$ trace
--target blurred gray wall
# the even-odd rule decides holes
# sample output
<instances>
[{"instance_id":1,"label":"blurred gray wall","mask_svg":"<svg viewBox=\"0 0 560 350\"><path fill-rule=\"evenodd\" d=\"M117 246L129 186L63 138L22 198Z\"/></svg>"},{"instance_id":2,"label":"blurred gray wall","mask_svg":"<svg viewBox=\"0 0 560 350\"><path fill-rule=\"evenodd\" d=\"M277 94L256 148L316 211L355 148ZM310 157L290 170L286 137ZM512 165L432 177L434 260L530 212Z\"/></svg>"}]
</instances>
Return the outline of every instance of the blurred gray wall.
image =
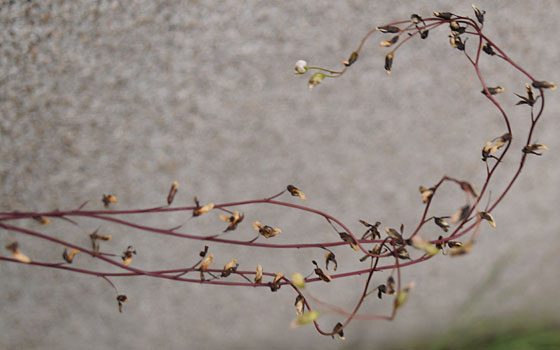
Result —
<instances>
[{"instance_id":1,"label":"blurred gray wall","mask_svg":"<svg viewBox=\"0 0 560 350\"><path fill-rule=\"evenodd\" d=\"M309 196L305 204L331 213L359 232L359 218L412 229L423 211L417 187L434 183L444 174L481 184L485 170L479 154L484 142L506 132L499 114L482 95L474 71L462 54L449 47L446 27L432 32L427 40L412 40L398 51L390 78L383 71L384 50L378 47L379 33L367 43L357 64L341 79L328 80L309 93L305 77L293 75L294 62L303 58L311 64L338 68L366 32L376 25L443 10L472 16L471 2L447 1L81 1L1 1L0 9L0 209L4 210L49 210L74 208L88 199L90 209L99 208L102 193L116 193L120 199L116 208L139 208L163 204L172 180L181 183L176 204L190 205L195 194L205 203L267 197L294 183ZM559 192L558 92L547 93L546 114L536 131L536 140L551 147L543 157L530 157L519 181L494 214L498 228L484 227L471 254L457 259L441 256L403 271L403 282L416 281L417 287L394 322L357 322L350 325L345 343L320 336L310 327L290 329L294 296L287 287L274 294L267 290L194 285L143 278L113 279L119 290L131 299L119 315L111 286L98 278L15 264L0 263L0 348L140 348L367 348L434 337L457 325L476 323L477 319L521 314L558 319L559 226L557 217ZM479 8L487 10L485 32L535 77L558 82L560 1L533 1L478 1ZM133 264L148 269L191 265L203 243L153 235L104 224L102 229L115 237L107 249L118 254L130 243L138 250ZM253 238L250 222L258 220L283 228L275 243L331 241L338 237L323 220L286 209L254 206L241 208L247 219L231 237ZM498 97L510 114L515 138L511 154L501 169L494 193L500 193L515 168L528 124L527 108L513 106L527 79L495 59L484 57L481 66L489 85L504 85L507 92ZM270 252L210 244L218 266L236 256L245 270L261 262L267 270L310 273L312 259L322 259L322 250ZM361 291L364 277L311 285L310 292L349 310ZM210 235L224 228L215 215L187 221L188 214L138 218L140 222L167 228L186 221L184 232ZM0 230L2 245L16 239L31 258L60 261L60 247ZM55 221L43 231L85 246L97 223L82 219L79 227ZM463 195L451 186L444 187L433 214L446 215L462 204ZM341 272L357 267L356 254L345 246L336 249ZM388 313L390 301L381 302L367 299L362 312ZM80 255L75 264L106 270L111 268ZM325 328L339 320L335 315L324 316ZM438 235L436 228L423 233L428 239ZM29 228L44 229L33 223L21 223ZM387 275L380 275L373 283L381 283Z\"/></svg>"}]
</instances>

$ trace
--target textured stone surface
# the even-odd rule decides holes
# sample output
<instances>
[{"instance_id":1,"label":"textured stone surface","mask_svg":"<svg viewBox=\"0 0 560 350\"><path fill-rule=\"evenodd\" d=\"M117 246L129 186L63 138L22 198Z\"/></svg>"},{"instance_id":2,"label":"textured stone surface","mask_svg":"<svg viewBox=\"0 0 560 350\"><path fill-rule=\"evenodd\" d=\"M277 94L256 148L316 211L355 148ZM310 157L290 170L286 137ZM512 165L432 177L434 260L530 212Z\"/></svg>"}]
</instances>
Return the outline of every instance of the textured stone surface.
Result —
<instances>
[{"instance_id":1,"label":"textured stone surface","mask_svg":"<svg viewBox=\"0 0 560 350\"><path fill-rule=\"evenodd\" d=\"M358 218L383 221L383 225L413 227L423 210L416 187L433 183L445 174L479 183L485 171L479 152L485 141L505 132L499 115L482 96L472 68L460 53L449 48L446 28L432 32L427 41L413 40L398 52L390 79L383 70L384 51L377 46L378 35L367 43L358 63L342 79L327 81L310 93L305 78L292 74L296 59L305 59L311 64L335 67L352 51L363 34L376 25L440 9L471 15L470 3L455 1L322 1L243 1L0 1L0 209L5 210L49 210L75 207L88 199L97 208L102 193L117 193L120 208L144 207L162 204L173 179L182 184L176 202L189 204L195 194L205 201L221 202L269 196L294 182L310 197L307 204L333 214L359 230ZM556 298L559 238L558 215L559 144L558 95L549 93L545 118L536 130L537 140L551 147L544 157L528 159L526 171L496 213L497 229L484 228L472 254L459 260L440 257L402 272L405 281L416 280L417 288L395 322L357 322L348 329L345 344L315 334L311 328L289 329L294 296L285 288L275 294L261 290L190 285L144 278L115 280L117 287L131 298L123 314L118 314L112 288L101 279L18 265L0 264L1 348L206 348L225 347L317 348L380 344L410 337L438 335L454 324L518 312L560 315ZM486 33L536 77L558 82L557 20L560 10L558 1L480 1L477 5L487 11ZM134 262L146 268L188 266L203 244L197 242L168 239L106 225L102 229L113 232L115 253L132 243L139 253ZM300 235L302 241L328 241L337 237L322 220L285 210L247 207L247 222L264 218L283 228L279 243ZM504 85L508 92L499 98L508 106L514 129L528 126L526 109L509 107L516 101L512 92L523 93L523 76L485 56L482 66L490 85ZM263 265L269 270L312 272L310 261L323 255L318 251L283 251ZM328 290L315 286L310 291L349 309L362 286L362 279L335 280ZM270 256L270 251L213 246L219 265L236 256L247 270ZM59 260L60 251L31 239L0 230L2 243L17 238L30 256ZM87 232L97 225L84 220L78 228L55 222L45 231L87 245ZM202 218L187 222L187 231L206 235L219 229L213 218ZM177 214L171 218L146 217L143 221L167 228L185 219ZM442 211L455 208L463 196L449 188L449 199L435 207ZM518 163L512 156L503 165L504 182ZM356 260L352 250L337 250L338 261ZM369 300L363 311L387 311L375 300ZM512 153L521 148L523 133L514 141ZM253 237L248 225L234 234Z\"/></svg>"}]
</instances>

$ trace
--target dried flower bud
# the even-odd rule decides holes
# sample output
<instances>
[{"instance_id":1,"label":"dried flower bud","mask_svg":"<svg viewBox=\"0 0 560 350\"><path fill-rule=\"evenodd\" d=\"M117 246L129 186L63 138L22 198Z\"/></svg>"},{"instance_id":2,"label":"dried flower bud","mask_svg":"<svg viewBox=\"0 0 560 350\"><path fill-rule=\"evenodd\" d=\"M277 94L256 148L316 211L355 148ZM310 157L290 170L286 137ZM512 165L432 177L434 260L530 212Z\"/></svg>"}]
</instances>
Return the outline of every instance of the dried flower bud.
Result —
<instances>
[{"instance_id":1,"label":"dried flower bud","mask_svg":"<svg viewBox=\"0 0 560 350\"><path fill-rule=\"evenodd\" d=\"M452 13L448 12L433 12L433 15L436 17L446 20L450 20L453 15Z\"/></svg>"},{"instance_id":2,"label":"dried flower bud","mask_svg":"<svg viewBox=\"0 0 560 350\"><path fill-rule=\"evenodd\" d=\"M434 245L426 241L422 238L418 236L414 236L411 240L412 246L415 248L423 251L430 256L433 256L439 253L439 249Z\"/></svg>"},{"instance_id":3,"label":"dried flower bud","mask_svg":"<svg viewBox=\"0 0 560 350\"><path fill-rule=\"evenodd\" d=\"M288 185L287 188L287 189L293 197L294 196L300 197L302 200L306 200L306 197L304 193L296 187L292 185Z\"/></svg>"},{"instance_id":4,"label":"dried flower bud","mask_svg":"<svg viewBox=\"0 0 560 350\"><path fill-rule=\"evenodd\" d=\"M204 258L201 263L200 270L204 272L205 271L207 271L213 262L214 258L214 254L211 253Z\"/></svg>"},{"instance_id":5,"label":"dried flower bud","mask_svg":"<svg viewBox=\"0 0 560 350\"><path fill-rule=\"evenodd\" d=\"M178 190L178 186L179 187L177 180L172 183L172 185L168 194L167 201L168 205L171 205Z\"/></svg>"},{"instance_id":6,"label":"dried flower bud","mask_svg":"<svg viewBox=\"0 0 560 350\"><path fill-rule=\"evenodd\" d=\"M397 43L399 39L399 35L395 35L397 36L393 36L390 40L381 41L379 45L382 47L390 47L396 43Z\"/></svg>"},{"instance_id":7,"label":"dried flower bud","mask_svg":"<svg viewBox=\"0 0 560 350\"><path fill-rule=\"evenodd\" d=\"M347 67L351 66L351 65L357 61L358 57L358 52L354 51L356 52L352 52L352 53L347 61L343 61L343 64Z\"/></svg>"},{"instance_id":8,"label":"dried flower bud","mask_svg":"<svg viewBox=\"0 0 560 350\"><path fill-rule=\"evenodd\" d=\"M389 294L387 295L392 295L396 294L396 288L395 290L396 284L394 279L392 276L388 276L386 287L384 293Z\"/></svg>"},{"instance_id":9,"label":"dried flower bud","mask_svg":"<svg viewBox=\"0 0 560 350\"><path fill-rule=\"evenodd\" d=\"M395 309L398 309L400 307L407 301L408 297L409 291L415 287L415 283L411 281L404 289L400 291L395 299L394 306Z\"/></svg>"},{"instance_id":10,"label":"dried flower bud","mask_svg":"<svg viewBox=\"0 0 560 350\"><path fill-rule=\"evenodd\" d=\"M485 43L482 48L483 51L487 54L491 56L495 55L496 54L492 47L493 46L489 43Z\"/></svg>"},{"instance_id":11,"label":"dried flower bud","mask_svg":"<svg viewBox=\"0 0 560 350\"><path fill-rule=\"evenodd\" d=\"M442 218L440 217L435 217L434 220L437 226L438 225L444 232L448 232L449 227L449 223Z\"/></svg>"},{"instance_id":12,"label":"dried flower bud","mask_svg":"<svg viewBox=\"0 0 560 350\"><path fill-rule=\"evenodd\" d=\"M375 28L382 33L398 33L400 32L400 28L396 26L379 26Z\"/></svg>"},{"instance_id":13,"label":"dried flower bud","mask_svg":"<svg viewBox=\"0 0 560 350\"><path fill-rule=\"evenodd\" d=\"M129 246L128 245L127 250L123 251L123 253L121 257L123 261L123 265L127 266L132 262L133 256L134 255L136 255L136 250L134 250L133 246Z\"/></svg>"},{"instance_id":14,"label":"dried flower bud","mask_svg":"<svg viewBox=\"0 0 560 350\"><path fill-rule=\"evenodd\" d=\"M273 281L268 283L270 287L272 292L276 292L281 286L279 283L279 282L284 276L283 272L281 270L275 277Z\"/></svg>"},{"instance_id":15,"label":"dried flower bud","mask_svg":"<svg viewBox=\"0 0 560 350\"><path fill-rule=\"evenodd\" d=\"M239 265L240 264L237 264L238 259L234 258L235 259L230 260L224 267L221 274L221 277L228 277L231 273L236 271Z\"/></svg>"},{"instance_id":16,"label":"dried flower bud","mask_svg":"<svg viewBox=\"0 0 560 350\"><path fill-rule=\"evenodd\" d=\"M325 254L326 262L326 267L327 271L328 269L329 262L333 262L334 265L333 270L336 271L337 269L337 261L334 253L329 251L329 252Z\"/></svg>"},{"instance_id":17,"label":"dried flower bud","mask_svg":"<svg viewBox=\"0 0 560 350\"><path fill-rule=\"evenodd\" d=\"M300 317L303 315L304 311L304 298L302 295L298 295L296 298L294 306L295 306L297 316Z\"/></svg>"},{"instance_id":18,"label":"dried flower bud","mask_svg":"<svg viewBox=\"0 0 560 350\"><path fill-rule=\"evenodd\" d=\"M229 223L228 227L223 231L225 232L233 230L235 230L240 222L244 219L244 215L239 213L236 209L230 217L220 214L219 216L222 221L229 222Z\"/></svg>"},{"instance_id":19,"label":"dried flower bud","mask_svg":"<svg viewBox=\"0 0 560 350\"><path fill-rule=\"evenodd\" d=\"M386 232L388 236L392 238L398 242L402 242L402 235L396 230L392 228L386 227L385 228L385 232Z\"/></svg>"},{"instance_id":20,"label":"dried flower bud","mask_svg":"<svg viewBox=\"0 0 560 350\"><path fill-rule=\"evenodd\" d=\"M382 299L382 294L386 294L387 290L387 289L386 285L382 284L377 287L378 293L378 298L381 299Z\"/></svg>"},{"instance_id":21,"label":"dried flower bud","mask_svg":"<svg viewBox=\"0 0 560 350\"><path fill-rule=\"evenodd\" d=\"M47 218L42 216L33 216L32 218L39 223L43 225L49 225L50 223L50 219Z\"/></svg>"},{"instance_id":22,"label":"dried flower bud","mask_svg":"<svg viewBox=\"0 0 560 350\"><path fill-rule=\"evenodd\" d=\"M452 256L456 256L463 255L469 253L472 247L472 242L468 242L468 243L459 246L455 246L450 249L450 255ZM448 244L449 246L449 241Z\"/></svg>"},{"instance_id":23,"label":"dried flower bud","mask_svg":"<svg viewBox=\"0 0 560 350\"><path fill-rule=\"evenodd\" d=\"M318 265L314 259L312 262L316 267L314 270L315 274L322 280L328 283L332 281L332 277L330 276L321 269Z\"/></svg>"},{"instance_id":24,"label":"dried flower bud","mask_svg":"<svg viewBox=\"0 0 560 350\"><path fill-rule=\"evenodd\" d=\"M527 96L522 96L518 94L514 94L520 98L520 101L517 102L516 105L526 104L530 106L533 106L536 101L530 84L528 83L525 84Z\"/></svg>"},{"instance_id":25,"label":"dried flower bud","mask_svg":"<svg viewBox=\"0 0 560 350\"><path fill-rule=\"evenodd\" d=\"M360 219L359 222L363 225L367 227L368 227L368 229L361 238L364 239L371 235L371 239L375 239L376 237L381 238L381 236L378 230L378 226L381 224L378 220L375 225L373 225L365 221Z\"/></svg>"},{"instance_id":26,"label":"dried flower bud","mask_svg":"<svg viewBox=\"0 0 560 350\"><path fill-rule=\"evenodd\" d=\"M467 27L462 27L455 21L451 21L450 24L450 28L452 32L452 36L456 36L461 34L465 32L466 28Z\"/></svg>"},{"instance_id":27,"label":"dried flower bud","mask_svg":"<svg viewBox=\"0 0 560 350\"><path fill-rule=\"evenodd\" d=\"M360 249L357 243L352 236L345 232L338 232L339 235L341 239L350 245L352 249L353 249L356 251L360 250Z\"/></svg>"},{"instance_id":28,"label":"dried flower bud","mask_svg":"<svg viewBox=\"0 0 560 350\"><path fill-rule=\"evenodd\" d=\"M205 257L208 251L208 246L205 246L203 250L199 253L199 256L203 258Z\"/></svg>"},{"instance_id":29,"label":"dried flower bud","mask_svg":"<svg viewBox=\"0 0 560 350\"><path fill-rule=\"evenodd\" d=\"M444 237L440 235L437 240L441 242L435 244L436 247L440 250L442 250L445 246L445 242L442 242L443 238Z\"/></svg>"},{"instance_id":30,"label":"dried flower bud","mask_svg":"<svg viewBox=\"0 0 560 350\"><path fill-rule=\"evenodd\" d=\"M306 312L290 323L290 327L293 328L314 322L316 320L317 320L320 315L319 311L313 310L309 310L311 311Z\"/></svg>"},{"instance_id":31,"label":"dried flower bud","mask_svg":"<svg viewBox=\"0 0 560 350\"><path fill-rule=\"evenodd\" d=\"M307 62L303 60L299 60L296 62L295 69L296 73L299 74L304 74L307 72L308 68L307 66Z\"/></svg>"},{"instance_id":32,"label":"dried flower bud","mask_svg":"<svg viewBox=\"0 0 560 350\"><path fill-rule=\"evenodd\" d=\"M473 196L473 197L478 198L480 194L479 192L473 184L467 181L463 181L460 185L462 190L468 193Z\"/></svg>"},{"instance_id":33,"label":"dried flower bud","mask_svg":"<svg viewBox=\"0 0 560 350\"><path fill-rule=\"evenodd\" d=\"M553 83L554 82L542 81L533 81L532 84L533 87L539 89L549 89L553 91L557 89L557 84Z\"/></svg>"},{"instance_id":34,"label":"dried flower bud","mask_svg":"<svg viewBox=\"0 0 560 350\"><path fill-rule=\"evenodd\" d=\"M19 245L17 241L5 246L6 249L12 252L12 255L13 259L17 260L24 263L30 263L31 261L29 257L19 251Z\"/></svg>"},{"instance_id":35,"label":"dried flower bud","mask_svg":"<svg viewBox=\"0 0 560 350\"><path fill-rule=\"evenodd\" d=\"M461 38L462 37L459 37L457 32L453 32L452 30L450 37L449 35L450 41L450 45L454 48L459 49L457 50L464 51L465 49L465 47L466 39L464 43Z\"/></svg>"},{"instance_id":36,"label":"dried flower bud","mask_svg":"<svg viewBox=\"0 0 560 350\"><path fill-rule=\"evenodd\" d=\"M427 29L422 31L421 30L420 35L421 39L425 39L427 38L429 34L429 30Z\"/></svg>"},{"instance_id":37,"label":"dried flower bud","mask_svg":"<svg viewBox=\"0 0 560 350\"><path fill-rule=\"evenodd\" d=\"M504 91L505 91L505 88L501 86L496 86L498 87L489 87L487 88L490 95L495 95ZM482 94L487 95L486 91L484 89L480 91Z\"/></svg>"},{"instance_id":38,"label":"dried flower bud","mask_svg":"<svg viewBox=\"0 0 560 350\"><path fill-rule=\"evenodd\" d=\"M343 328L344 327L342 323L338 322L333 329L333 333L332 337L334 340L334 334L338 334L337 335L340 340L344 340L345 339L344 335Z\"/></svg>"},{"instance_id":39,"label":"dried flower bud","mask_svg":"<svg viewBox=\"0 0 560 350\"><path fill-rule=\"evenodd\" d=\"M484 20L484 15L486 12L487 11L482 11L477 8L473 3L472 6L472 7L475 13L475 15L477 19L480 24L483 24Z\"/></svg>"},{"instance_id":40,"label":"dried flower bud","mask_svg":"<svg viewBox=\"0 0 560 350\"><path fill-rule=\"evenodd\" d=\"M281 229L272 227L267 225L262 225L260 222L256 221L253 224L253 228L266 238L271 238L282 232Z\"/></svg>"},{"instance_id":41,"label":"dried flower bud","mask_svg":"<svg viewBox=\"0 0 560 350\"><path fill-rule=\"evenodd\" d=\"M297 287L301 289L305 288L305 280L304 276L300 273L295 272L295 273L292 274L292 283Z\"/></svg>"},{"instance_id":42,"label":"dried flower bud","mask_svg":"<svg viewBox=\"0 0 560 350\"><path fill-rule=\"evenodd\" d=\"M72 263L74 258L76 254L80 252L78 249L72 249L70 253L68 255L67 249L65 248L62 256L65 261L70 264Z\"/></svg>"},{"instance_id":43,"label":"dried flower bud","mask_svg":"<svg viewBox=\"0 0 560 350\"><path fill-rule=\"evenodd\" d=\"M416 24L420 24L418 23L422 22L424 23L424 20L420 16L416 14L412 14L411 17L411 22L416 25Z\"/></svg>"},{"instance_id":44,"label":"dried flower bud","mask_svg":"<svg viewBox=\"0 0 560 350\"><path fill-rule=\"evenodd\" d=\"M324 73L316 73L309 79L308 84L308 88L310 91L316 86L320 84L326 76Z\"/></svg>"},{"instance_id":45,"label":"dried flower bud","mask_svg":"<svg viewBox=\"0 0 560 350\"><path fill-rule=\"evenodd\" d=\"M254 282L256 283L260 283L262 282L263 274L263 269L261 265L259 264L258 263L256 270L256 272Z\"/></svg>"},{"instance_id":46,"label":"dried flower bud","mask_svg":"<svg viewBox=\"0 0 560 350\"><path fill-rule=\"evenodd\" d=\"M548 150L548 147L544 145L540 144L531 144L526 146L521 150L525 153L532 154L534 154L540 156L543 154L535 151L542 150Z\"/></svg>"},{"instance_id":47,"label":"dried flower bud","mask_svg":"<svg viewBox=\"0 0 560 350\"><path fill-rule=\"evenodd\" d=\"M107 195L103 194L102 201L103 202L105 207L107 208L111 203L117 203L118 201L117 197L116 196L111 194Z\"/></svg>"},{"instance_id":48,"label":"dried flower bud","mask_svg":"<svg viewBox=\"0 0 560 350\"><path fill-rule=\"evenodd\" d=\"M408 252L405 248L399 248L399 250L397 252L397 257L404 260L409 259L411 259Z\"/></svg>"},{"instance_id":49,"label":"dried flower bud","mask_svg":"<svg viewBox=\"0 0 560 350\"><path fill-rule=\"evenodd\" d=\"M431 199L433 195L435 192L435 188L433 187L428 189L420 185L419 190L422 196L423 203L428 203Z\"/></svg>"},{"instance_id":50,"label":"dried flower bud","mask_svg":"<svg viewBox=\"0 0 560 350\"><path fill-rule=\"evenodd\" d=\"M193 217L196 217L208 212L214 208L214 204L212 203L207 204L203 206L200 206L200 204L197 198L198 197L194 197L195 207L193 210Z\"/></svg>"},{"instance_id":51,"label":"dried flower bud","mask_svg":"<svg viewBox=\"0 0 560 350\"><path fill-rule=\"evenodd\" d=\"M392 51L388 53L385 58L385 68L387 75L390 75L394 57L394 52Z\"/></svg>"},{"instance_id":52,"label":"dried flower bud","mask_svg":"<svg viewBox=\"0 0 560 350\"><path fill-rule=\"evenodd\" d=\"M495 221L493 217L490 213L486 212L480 212L479 215L482 219L487 220L494 229L496 226L496 225Z\"/></svg>"},{"instance_id":53,"label":"dried flower bud","mask_svg":"<svg viewBox=\"0 0 560 350\"><path fill-rule=\"evenodd\" d=\"M120 294L122 295L118 295L116 299L118 303L119 312L123 313L122 312L122 310L123 304L124 302L128 302L129 301L128 296Z\"/></svg>"},{"instance_id":54,"label":"dried flower bud","mask_svg":"<svg viewBox=\"0 0 560 350\"><path fill-rule=\"evenodd\" d=\"M460 208L452 215L450 219L451 223L456 224L460 222L461 222L467 218L470 211L470 205L466 205Z\"/></svg>"},{"instance_id":55,"label":"dried flower bud","mask_svg":"<svg viewBox=\"0 0 560 350\"><path fill-rule=\"evenodd\" d=\"M458 241L448 241L447 244L449 248L458 248L463 246L463 243Z\"/></svg>"},{"instance_id":56,"label":"dried flower bud","mask_svg":"<svg viewBox=\"0 0 560 350\"><path fill-rule=\"evenodd\" d=\"M98 252L99 250L99 245L98 241L109 241L113 238L112 237L111 235L99 235L98 233L98 229L97 229L89 235L92 243L92 247L93 251Z\"/></svg>"}]
</instances>

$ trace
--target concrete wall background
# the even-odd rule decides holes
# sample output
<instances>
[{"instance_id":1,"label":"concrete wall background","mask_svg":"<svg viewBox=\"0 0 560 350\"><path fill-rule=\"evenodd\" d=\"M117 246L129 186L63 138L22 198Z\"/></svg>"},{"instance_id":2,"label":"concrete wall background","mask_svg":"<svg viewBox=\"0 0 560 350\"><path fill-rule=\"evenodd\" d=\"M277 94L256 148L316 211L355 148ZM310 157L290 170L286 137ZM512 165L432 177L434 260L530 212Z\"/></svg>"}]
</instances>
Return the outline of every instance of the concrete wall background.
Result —
<instances>
[{"instance_id":1,"label":"concrete wall background","mask_svg":"<svg viewBox=\"0 0 560 350\"><path fill-rule=\"evenodd\" d=\"M49 210L74 207L89 199L91 208L99 207L102 192L119 194L118 208L144 207L162 204L173 179L182 184L176 204L189 204L195 194L205 201L219 202L268 196L293 183L305 190L309 205L331 213L358 230L357 218L383 221L383 225L413 227L423 210L416 187L433 183L445 174L479 183L485 171L479 155L484 142L505 132L499 115L480 94L480 85L463 55L449 48L445 27L431 33L427 41L414 40L397 52L392 77L387 78L383 69L384 50L378 49L379 34L368 42L357 65L340 80L328 81L309 94L305 78L292 75L296 59L335 68L355 47L362 35L377 24L446 10L471 16L470 3L438 1L373 2L369 1L260 2L194 1L2 1L0 8L0 185L2 210ZM548 93L546 114L536 131L538 140L551 148L542 158L533 158L506 201L494 213L498 228L485 228L472 254L459 259L441 258L403 271L404 280L418 282L410 301L394 322L357 322L347 330L347 342L334 342L315 333L311 328L289 329L294 296L285 288L274 295L267 291L181 284L142 278L114 280L120 290L131 298L122 315L117 312L112 288L100 279L20 265L1 264L0 347L11 348L212 348L299 348L372 346L440 334L451 326L488 317L521 313L558 318L557 277L559 238L557 215L559 192L558 100L555 93ZM480 1L476 5L487 11L486 33L537 78L559 82L557 37L560 2ZM130 243L140 252L134 263L144 267L173 267L189 264L203 245L198 242L161 238L104 225L115 237L111 246L117 254ZM274 220L285 232L276 242L331 240L334 234L322 220L284 210L252 207L243 209L247 222ZM266 259L265 269L311 272L310 260L322 257L321 251L271 253L211 245L220 265L236 255L247 269ZM514 128L523 130L528 125L526 108L510 107L517 101L512 92L522 93L525 79L506 66L486 59L482 66L489 80L508 89L500 98L508 108ZM363 282L357 279L334 281L328 290L314 285L312 292L349 309ZM2 243L17 239L29 256L57 260L61 251L45 243L1 231ZM44 230L84 245L96 224L83 220L80 229L56 222ZM222 227L211 216L188 222L188 233L213 233ZM462 195L449 188L449 197L434 208L441 210L457 207ZM169 218L145 217L143 222L169 227L184 219L177 215ZM515 167L518 158L511 156L503 166L504 182ZM352 251L343 247L336 251L339 261L356 260ZM372 300L363 311L382 312L384 306ZM251 238L249 224L234 234ZM520 149L524 133L519 134L511 154Z\"/></svg>"}]
</instances>

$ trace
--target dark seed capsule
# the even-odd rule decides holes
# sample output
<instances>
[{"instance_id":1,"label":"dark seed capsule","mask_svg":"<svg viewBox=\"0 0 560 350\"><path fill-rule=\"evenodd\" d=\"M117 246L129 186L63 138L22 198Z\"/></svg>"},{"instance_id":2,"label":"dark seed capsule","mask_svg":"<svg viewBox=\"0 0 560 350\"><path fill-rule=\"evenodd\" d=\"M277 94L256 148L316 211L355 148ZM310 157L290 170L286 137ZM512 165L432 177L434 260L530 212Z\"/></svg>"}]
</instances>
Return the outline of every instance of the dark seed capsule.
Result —
<instances>
[{"instance_id":1,"label":"dark seed capsule","mask_svg":"<svg viewBox=\"0 0 560 350\"><path fill-rule=\"evenodd\" d=\"M394 52L392 51L386 55L385 60L385 69L387 73L387 75L390 75L394 57Z\"/></svg>"},{"instance_id":2,"label":"dark seed capsule","mask_svg":"<svg viewBox=\"0 0 560 350\"><path fill-rule=\"evenodd\" d=\"M357 61L358 57L358 53L356 52L352 52L352 53L347 61L344 62L344 65L348 67L350 66Z\"/></svg>"},{"instance_id":3,"label":"dark seed capsule","mask_svg":"<svg viewBox=\"0 0 560 350\"><path fill-rule=\"evenodd\" d=\"M492 44L486 43L482 48L483 51L487 54L492 56L496 54L491 45Z\"/></svg>"},{"instance_id":4,"label":"dark seed capsule","mask_svg":"<svg viewBox=\"0 0 560 350\"><path fill-rule=\"evenodd\" d=\"M452 13L448 12L433 12L434 16L445 20L450 20L453 15Z\"/></svg>"},{"instance_id":5,"label":"dark seed capsule","mask_svg":"<svg viewBox=\"0 0 560 350\"><path fill-rule=\"evenodd\" d=\"M427 30L422 31L420 34L421 39L426 39L428 37L429 31L430 30L425 29Z\"/></svg>"},{"instance_id":6,"label":"dark seed capsule","mask_svg":"<svg viewBox=\"0 0 560 350\"><path fill-rule=\"evenodd\" d=\"M381 26L377 27L377 30L383 33L398 33L400 32L400 28L396 26Z\"/></svg>"}]
</instances>

